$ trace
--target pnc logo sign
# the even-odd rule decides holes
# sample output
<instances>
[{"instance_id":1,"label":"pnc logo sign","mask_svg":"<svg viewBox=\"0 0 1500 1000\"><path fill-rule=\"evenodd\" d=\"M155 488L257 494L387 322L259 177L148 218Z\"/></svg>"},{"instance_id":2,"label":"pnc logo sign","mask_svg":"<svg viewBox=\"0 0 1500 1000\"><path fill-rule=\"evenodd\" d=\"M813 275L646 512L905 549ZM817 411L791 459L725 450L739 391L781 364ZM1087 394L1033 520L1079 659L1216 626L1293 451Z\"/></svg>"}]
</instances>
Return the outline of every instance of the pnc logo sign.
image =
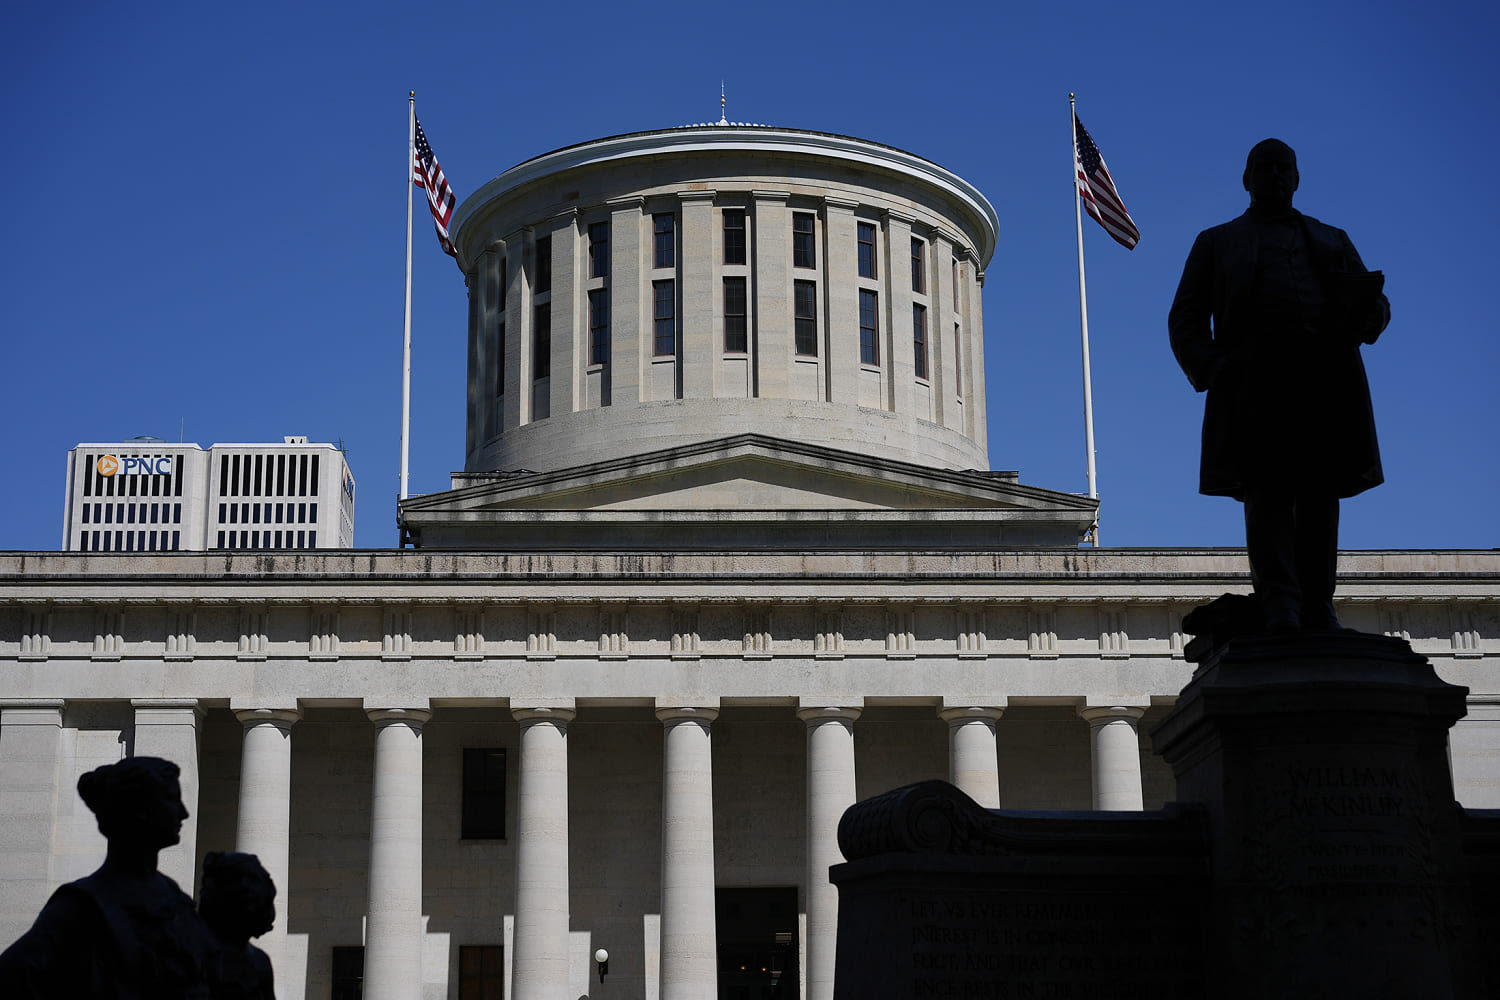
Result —
<instances>
[{"instance_id":1,"label":"pnc logo sign","mask_svg":"<svg viewBox=\"0 0 1500 1000\"><path fill-rule=\"evenodd\" d=\"M114 455L104 455L99 458L96 464L96 470L101 477L111 477L118 474L135 475L171 474L173 470L173 459L169 457L132 456L118 457Z\"/></svg>"}]
</instances>

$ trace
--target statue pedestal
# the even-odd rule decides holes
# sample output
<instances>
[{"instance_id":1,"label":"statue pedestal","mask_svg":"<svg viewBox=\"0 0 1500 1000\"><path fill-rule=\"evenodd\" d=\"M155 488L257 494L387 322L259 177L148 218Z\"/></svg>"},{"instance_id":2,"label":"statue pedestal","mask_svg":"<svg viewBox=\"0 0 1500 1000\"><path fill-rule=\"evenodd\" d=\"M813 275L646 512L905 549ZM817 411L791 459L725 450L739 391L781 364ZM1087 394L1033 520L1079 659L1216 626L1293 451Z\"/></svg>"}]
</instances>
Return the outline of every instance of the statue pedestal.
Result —
<instances>
[{"instance_id":1,"label":"statue pedestal","mask_svg":"<svg viewBox=\"0 0 1500 1000\"><path fill-rule=\"evenodd\" d=\"M839 844L847 861L829 871L840 896L835 1000L1020 1000L1024 998L1135 997L1231 1000L1374 1000L1478 1000L1500 983L1500 907L1476 905L1500 898L1500 810L1465 812L1454 800L1447 754L1447 730L1464 714L1466 689L1443 682L1405 641L1356 633L1240 637L1199 646L1200 668L1152 739L1177 776L1178 800L1155 812L1033 812L983 809L947 783L925 781L855 804L840 821Z\"/></svg>"},{"instance_id":2,"label":"statue pedestal","mask_svg":"<svg viewBox=\"0 0 1500 1000\"><path fill-rule=\"evenodd\" d=\"M1154 747L1174 769L1180 802L1202 805L1208 813L1210 873L1206 942L1211 995L1222 997L1463 997L1475 995L1476 964L1463 850L1463 813L1454 801L1447 751L1447 729L1464 715L1466 689L1446 683L1402 640L1354 632L1236 638L1210 649L1173 710L1152 735Z\"/></svg>"},{"instance_id":3,"label":"statue pedestal","mask_svg":"<svg viewBox=\"0 0 1500 1000\"><path fill-rule=\"evenodd\" d=\"M849 861L832 867L829 876L840 892L834 1000L998 1000L1112 998L1203 1000L1202 936L1207 823L1201 809L1174 805L1152 812L1037 812L984 809L947 782L931 781L903 787L857 804L846 811L839 827L840 848Z\"/></svg>"}]
</instances>

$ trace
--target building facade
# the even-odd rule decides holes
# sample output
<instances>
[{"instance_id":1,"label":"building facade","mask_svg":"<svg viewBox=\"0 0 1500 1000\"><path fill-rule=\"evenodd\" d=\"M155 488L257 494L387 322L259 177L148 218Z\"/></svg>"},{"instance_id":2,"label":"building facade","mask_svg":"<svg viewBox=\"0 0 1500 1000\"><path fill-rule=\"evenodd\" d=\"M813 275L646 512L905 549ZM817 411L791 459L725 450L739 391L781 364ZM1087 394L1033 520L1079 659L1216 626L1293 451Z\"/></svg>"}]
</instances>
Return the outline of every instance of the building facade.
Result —
<instances>
[{"instance_id":1,"label":"building facade","mask_svg":"<svg viewBox=\"0 0 1500 1000\"><path fill-rule=\"evenodd\" d=\"M836 822L852 802L916 780L946 777L987 807L1146 810L1173 798L1171 772L1149 749L1149 733L1189 678L1182 615L1224 592L1250 588L1242 550L1078 549L1095 503L986 468L979 293L998 227L987 201L943 168L861 139L723 124L618 137L550 153L505 172L464 203L455 230L471 301L467 464L447 491L403 500L399 517L412 549L377 551L0 553L0 944L23 932L54 886L94 869L104 846L73 787L80 773L129 753L179 761L190 820L161 865L188 888L206 850L256 852L281 886L279 925L266 939L282 997L452 998L499 989L508 1000L830 998L838 904L826 872L838 860ZM1447 681L1469 686L1469 714L1450 736L1457 797L1468 807L1500 807L1500 555L1492 551L1344 552L1338 612L1352 627L1407 637ZM609 951L609 979L598 982L591 954Z\"/></svg>"},{"instance_id":2,"label":"building facade","mask_svg":"<svg viewBox=\"0 0 1500 1000\"><path fill-rule=\"evenodd\" d=\"M63 550L145 552L217 549L346 548L353 546L355 482L343 452L332 444L310 444L305 436L286 436L281 444L215 444L205 451L196 444L172 444L150 437L115 443L80 444L68 453Z\"/></svg>"}]
</instances>

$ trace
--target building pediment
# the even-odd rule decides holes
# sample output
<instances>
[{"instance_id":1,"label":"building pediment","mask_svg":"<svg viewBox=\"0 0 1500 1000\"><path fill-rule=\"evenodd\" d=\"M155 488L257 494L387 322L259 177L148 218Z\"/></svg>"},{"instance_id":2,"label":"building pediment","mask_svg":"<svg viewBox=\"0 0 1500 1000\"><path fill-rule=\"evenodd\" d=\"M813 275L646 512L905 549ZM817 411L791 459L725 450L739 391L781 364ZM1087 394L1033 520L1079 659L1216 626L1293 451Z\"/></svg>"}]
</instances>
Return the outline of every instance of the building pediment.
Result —
<instances>
[{"instance_id":1,"label":"building pediment","mask_svg":"<svg viewBox=\"0 0 1500 1000\"><path fill-rule=\"evenodd\" d=\"M670 538L714 536L757 548L798 537L807 545L883 545L879 537L899 532L901 525L940 526L933 541L986 534L999 538L1001 522L1008 522L1013 544L1074 544L1093 519L1094 502L1083 497L1021 485L1014 474L938 469L759 435L740 435L549 472L464 473L455 475L453 490L411 498L401 503L401 521L410 539L423 546L487 548L523 530L536 545L538 533L550 533L570 545L588 544L582 537L595 531L612 536L616 546L670 544Z\"/></svg>"}]
</instances>

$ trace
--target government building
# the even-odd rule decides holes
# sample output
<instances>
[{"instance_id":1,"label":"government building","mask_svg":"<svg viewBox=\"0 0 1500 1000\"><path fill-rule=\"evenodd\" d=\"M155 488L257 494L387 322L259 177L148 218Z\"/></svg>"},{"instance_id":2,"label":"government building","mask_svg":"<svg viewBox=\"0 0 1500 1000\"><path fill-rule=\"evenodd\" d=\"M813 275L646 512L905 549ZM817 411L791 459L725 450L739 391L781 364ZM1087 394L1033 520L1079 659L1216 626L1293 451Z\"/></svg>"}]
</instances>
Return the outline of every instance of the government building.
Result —
<instances>
[{"instance_id":1,"label":"government building","mask_svg":"<svg viewBox=\"0 0 1500 1000\"><path fill-rule=\"evenodd\" d=\"M840 814L855 801L921 779L946 778L989 808L1151 810L1174 797L1173 778L1147 737L1189 678L1182 615L1224 592L1250 590L1242 549L1081 549L1096 502L991 470L986 435L982 291L1001 228L993 205L962 178L925 159L879 143L824 133L723 122L605 138L544 154L501 173L460 206L453 229L469 295L466 459L448 490L400 502L403 549L0 552L0 947L22 934L55 886L95 869L105 846L73 788L80 773L132 753L178 761L190 819L161 866L190 892L204 851L255 852L280 886L278 927L263 939L283 998L830 1000L838 899L828 880ZM1446 680L1469 687L1469 713L1450 736L1456 796L1467 807L1500 808L1500 551L1349 551L1340 556L1339 614L1348 626L1408 638ZM1004 349L1004 325L992 323L990 349Z\"/></svg>"}]
</instances>

